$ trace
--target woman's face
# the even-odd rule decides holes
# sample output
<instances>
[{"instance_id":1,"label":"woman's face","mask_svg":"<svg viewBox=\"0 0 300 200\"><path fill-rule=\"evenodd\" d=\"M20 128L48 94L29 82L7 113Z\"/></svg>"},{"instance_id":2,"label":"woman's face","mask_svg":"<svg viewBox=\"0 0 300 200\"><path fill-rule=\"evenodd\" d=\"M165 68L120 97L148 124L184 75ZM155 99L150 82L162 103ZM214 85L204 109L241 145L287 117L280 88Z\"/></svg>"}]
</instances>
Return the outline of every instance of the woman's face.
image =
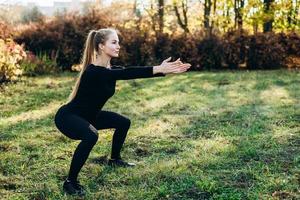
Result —
<instances>
[{"instance_id":1,"label":"woman's face","mask_svg":"<svg viewBox=\"0 0 300 200\"><path fill-rule=\"evenodd\" d=\"M104 53L111 57L118 57L119 55L120 46L119 44L119 40L118 36L116 32L112 32L114 33L109 34L108 39L105 43L105 45L101 44L99 44L100 51L103 51L100 53Z\"/></svg>"}]
</instances>

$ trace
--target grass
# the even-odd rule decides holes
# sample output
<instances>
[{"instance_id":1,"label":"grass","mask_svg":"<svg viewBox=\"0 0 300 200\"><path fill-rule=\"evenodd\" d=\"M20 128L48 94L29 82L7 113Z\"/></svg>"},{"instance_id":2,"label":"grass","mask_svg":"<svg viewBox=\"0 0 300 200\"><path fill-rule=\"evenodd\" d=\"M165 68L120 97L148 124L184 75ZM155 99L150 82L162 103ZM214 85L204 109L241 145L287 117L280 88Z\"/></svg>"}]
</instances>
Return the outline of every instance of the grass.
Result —
<instances>
[{"instance_id":1,"label":"grass","mask_svg":"<svg viewBox=\"0 0 300 200\"><path fill-rule=\"evenodd\" d=\"M113 129L99 130L99 142L94 147L87 161L79 175L79 179L88 191L85 199L118 199L157 199L299 199L300 167L300 76L298 71L274 70L276 71L204 72L193 72L156 78L118 81L115 95L105 104L104 109L120 113L130 118L132 123L121 155L127 160L136 162L139 166L131 169L111 168L101 162L110 154ZM56 110L66 100L75 80L76 74L66 72L59 75L45 75L37 77L24 77L19 82L2 86L0 98L0 199L73 199L62 192L62 182L66 177L73 152L79 142L67 138L56 129L53 121Z\"/></svg>"}]
</instances>

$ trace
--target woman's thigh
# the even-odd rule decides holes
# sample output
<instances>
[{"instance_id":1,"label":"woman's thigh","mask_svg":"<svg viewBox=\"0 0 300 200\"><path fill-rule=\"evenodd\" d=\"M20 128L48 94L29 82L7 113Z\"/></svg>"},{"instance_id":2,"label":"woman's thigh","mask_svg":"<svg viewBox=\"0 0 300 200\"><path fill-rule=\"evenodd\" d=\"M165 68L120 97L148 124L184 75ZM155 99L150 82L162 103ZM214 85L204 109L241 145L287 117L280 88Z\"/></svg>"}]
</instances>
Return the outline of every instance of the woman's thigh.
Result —
<instances>
[{"instance_id":1,"label":"woman's thigh","mask_svg":"<svg viewBox=\"0 0 300 200\"><path fill-rule=\"evenodd\" d=\"M96 128L86 120L83 118L73 113L60 112L56 114L55 118L55 122L56 126L63 134L72 139L80 140L84 140L93 138L98 137L98 133Z\"/></svg>"},{"instance_id":2,"label":"woman's thigh","mask_svg":"<svg viewBox=\"0 0 300 200\"><path fill-rule=\"evenodd\" d=\"M122 115L114 112L101 110L98 113L96 116L95 122L93 124L95 128L99 130L100 129L117 128L122 127L126 127L130 126L130 119L125 116Z\"/></svg>"}]
</instances>

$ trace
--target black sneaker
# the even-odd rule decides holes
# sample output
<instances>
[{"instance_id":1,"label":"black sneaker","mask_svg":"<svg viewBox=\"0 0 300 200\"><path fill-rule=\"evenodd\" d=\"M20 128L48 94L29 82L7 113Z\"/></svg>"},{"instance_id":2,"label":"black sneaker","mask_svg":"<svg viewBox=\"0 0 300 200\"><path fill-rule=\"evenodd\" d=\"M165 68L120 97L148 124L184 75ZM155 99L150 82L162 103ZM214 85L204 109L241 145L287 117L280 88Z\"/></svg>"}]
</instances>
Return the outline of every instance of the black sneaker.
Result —
<instances>
[{"instance_id":1,"label":"black sneaker","mask_svg":"<svg viewBox=\"0 0 300 200\"><path fill-rule=\"evenodd\" d=\"M137 164L133 163L126 162L121 159L109 159L108 161L108 165L113 167L117 166L124 167L132 167L137 166L135 165Z\"/></svg>"},{"instance_id":2,"label":"black sneaker","mask_svg":"<svg viewBox=\"0 0 300 200\"><path fill-rule=\"evenodd\" d=\"M85 194L84 187L81 185L80 185L79 181L71 181L67 179L66 179L63 185L63 188L65 192L71 195L75 195L84 196Z\"/></svg>"}]
</instances>

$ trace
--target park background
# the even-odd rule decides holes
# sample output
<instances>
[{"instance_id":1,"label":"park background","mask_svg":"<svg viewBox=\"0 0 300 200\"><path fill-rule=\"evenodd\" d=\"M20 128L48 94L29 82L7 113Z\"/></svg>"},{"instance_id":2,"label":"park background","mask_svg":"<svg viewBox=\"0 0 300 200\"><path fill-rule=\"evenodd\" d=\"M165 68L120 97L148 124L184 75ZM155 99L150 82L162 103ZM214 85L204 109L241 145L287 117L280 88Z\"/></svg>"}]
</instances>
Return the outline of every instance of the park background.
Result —
<instances>
[{"instance_id":1,"label":"park background","mask_svg":"<svg viewBox=\"0 0 300 200\"><path fill-rule=\"evenodd\" d=\"M170 56L192 64L190 70L183 74L151 79L122 80L117 83L116 94L103 108L127 115L133 122L123 149L125 159L138 161L139 166L134 169L112 169L105 164L110 151L112 130L99 131L99 140L78 177L88 190L87 199L299 199L300 135L299 83L300 51L300 21L299 0L170 0L84 1L72 0L50 15L44 14L39 6L29 6L3 1L0 6L0 199L70 199L62 191L61 185L67 173L72 153L78 143L65 137L54 127L54 113L65 102L75 83L80 65L84 42L89 30L110 27L118 28L121 46L120 57L112 60L114 65L134 66L157 65Z\"/></svg>"}]
</instances>

